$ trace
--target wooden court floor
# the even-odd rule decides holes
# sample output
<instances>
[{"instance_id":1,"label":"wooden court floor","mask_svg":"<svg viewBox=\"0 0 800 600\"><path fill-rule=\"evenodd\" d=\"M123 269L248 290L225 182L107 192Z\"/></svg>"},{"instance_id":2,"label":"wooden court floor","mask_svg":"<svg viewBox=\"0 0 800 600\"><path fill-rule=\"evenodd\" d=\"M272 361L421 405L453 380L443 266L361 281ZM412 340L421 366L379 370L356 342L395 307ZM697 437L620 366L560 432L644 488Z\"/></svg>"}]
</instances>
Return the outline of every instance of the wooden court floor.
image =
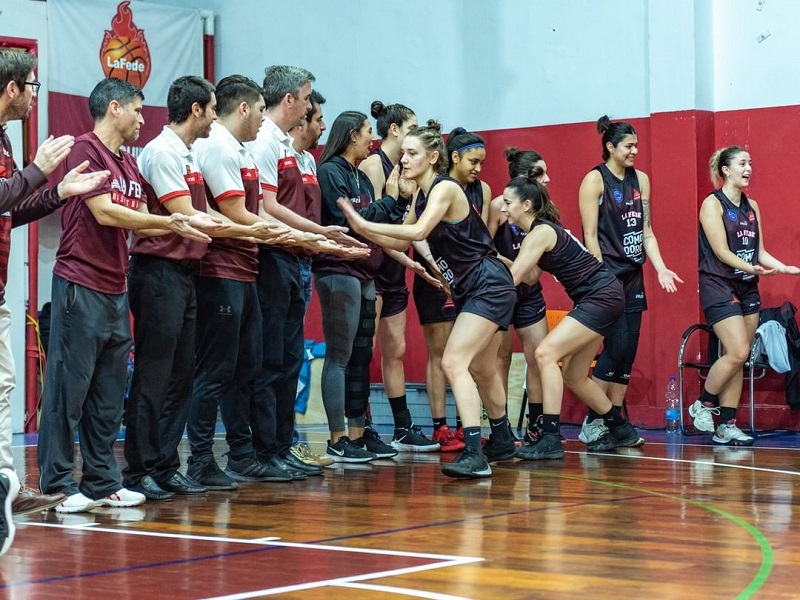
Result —
<instances>
[{"instance_id":1,"label":"wooden court floor","mask_svg":"<svg viewBox=\"0 0 800 600\"><path fill-rule=\"evenodd\" d=\"M289 598L573 599L800 598L800 459L796 435L761 438L754 449L713 448L708 437L691 437L669 444L662 432L645 432L645 448L606 454L586 453L574 429L565 431L567 455L562 461L497 463L489 480L451 481L440 474L439 465L448 455L407 455L394 460L326 469L325 475L297 482L243 484L237 492L217 492L125 509L98 509L88 514L59 515L52 511L16 519L17 540L0 562L0 597L14 599L65 598ZM35 484L35 446L14 448L19 473ZM323 448L324 433L305 432L315 451Z\"/></svg>"}]
</instances>

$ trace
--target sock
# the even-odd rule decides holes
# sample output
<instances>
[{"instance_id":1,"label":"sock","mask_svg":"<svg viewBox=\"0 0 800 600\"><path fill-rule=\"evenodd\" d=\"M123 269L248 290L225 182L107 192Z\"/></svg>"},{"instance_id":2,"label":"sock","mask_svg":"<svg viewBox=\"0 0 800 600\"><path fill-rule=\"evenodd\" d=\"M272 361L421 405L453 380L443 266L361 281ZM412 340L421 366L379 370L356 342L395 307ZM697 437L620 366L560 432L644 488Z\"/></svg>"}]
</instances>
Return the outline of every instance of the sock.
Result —
<instances>
[{"instance_id":1,"label":"sock","mask_svg":"<svg viewBox=\"0 0 800 600\"><path fill-rule=\"evenodd\" d=\"M543 423L543 430L545 434L551 434L560 435L560 415L544 414L542 419Z\"/></svg>"},{"instance_id":2,"label":"sock","mask_svg":"<svg viewBox=\"0 0 800 600\"><path fill-rule=\"evenodd\" d=\"M704 388L700 397L701 404L709 403L715 407L719 407L720 403L719 402L719 396L716 394L711 394Z\"/></svg>"},{"instance_id":3,"label":"sock","mask_svg":"<svg viewBox=\"0 0 800 600\"><path fill-rule=\"evenodd\" d=\"M611 409L608 413L600 416L606 424L609 430L614 429L624 424L625 420L621 415L618 408L613 405Z\"/></svg>"},{"instance_id":4,"label":"sock","mask_svg":"<svg viewBox=\"0 0 800 600\"><path fill-rule=\"evenodd\" d=\"M735 419L736 417L737 409L730 407L719 407L720 413L718 417L718 423L714 423L716 427L720 424L726 424Z\"/></svg>"},{"instance_id":5,"label":"sock","mask_svg":"<svg viewBox=\"0 0 800 600\"><path fill-rule=\"evenodd\" d=\"M588 422L591 422L601 418L603 416L591 409L589 409L588 414Z\"/></svg>"},{"instance_id":6,"label":"sock","mask_svg":"<svg viewBox=\"0 0 800 600\"><path fill-rule=\"evenodd\" d=\"M434 430L437 430L447 425L446 418L447 417L443 417L437 418L435 417L431 420L433 420L433 424Z\"/></svg>"},{"instance_id":7,"label":"sock","mask_svg":"<svg viewBox=\"0 0 800 600\"><path fill-rule=\"evenodd\" d=\"M543 414L543 404L533 403L528 403L528 428L531 429L531 428Z\"/></svg>"},{"instance_id":8,"label":"sock","mask_svg":"<svg viewBox=\"0 0 800 600\"><path fill-rule=\"evenodd\" d=\"M456 418L456 429L461 429L463 426L460 416L457 415Z\"/></svg>"},{"instance_id":9,"label":"sock","mask_svg":"<svg viewBox=\"0 0 800 600\"><path fill-rule=\"evenodd\" d=\"M477 426L475 427L465 427L464 430L465 442L466 446L465 450L472 452L481 452L481 428Z\"/></svg>"},{"instance_id":10,"label":"sock","mask_svg":"<svg viewBox=\"0 0 800 600\"><path fill-rule=\"evenodd\" d=\"M489 419L491 434L494 439L498 441L507 441L511 439L511 432L507 416L505 413L500 419Z\"/></svg>"},{"instance_id":11,"label":"sock","mask_svg":"<svg viewBox=\"0 0 800 600\"><path fill-rule=\"evenodd\" d=\"M412 425L412 419L409 410L406 408L396 412L393 411L394 420L396 429L409 429Z\"/></svg>"}]
</instances>

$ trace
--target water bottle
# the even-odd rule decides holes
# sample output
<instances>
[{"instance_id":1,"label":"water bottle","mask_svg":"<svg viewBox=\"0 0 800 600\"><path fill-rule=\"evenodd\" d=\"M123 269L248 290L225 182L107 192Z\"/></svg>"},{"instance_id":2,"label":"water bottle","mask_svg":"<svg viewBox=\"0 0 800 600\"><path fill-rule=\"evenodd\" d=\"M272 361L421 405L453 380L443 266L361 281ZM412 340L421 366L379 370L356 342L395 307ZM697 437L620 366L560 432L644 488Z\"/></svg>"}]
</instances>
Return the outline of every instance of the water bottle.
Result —
<instances>
[{"instance_id":1,"label":"water bottle","mask_svg":"<svg viewBox=\"0 0 800 600\"><path fill-rule=\"evenodd\" d=\"M665 429L668 434L678 432L680 428L680 417L677 385L675 376L670 376L668 384L665 391Z\"/></svg>"}]
</instances>

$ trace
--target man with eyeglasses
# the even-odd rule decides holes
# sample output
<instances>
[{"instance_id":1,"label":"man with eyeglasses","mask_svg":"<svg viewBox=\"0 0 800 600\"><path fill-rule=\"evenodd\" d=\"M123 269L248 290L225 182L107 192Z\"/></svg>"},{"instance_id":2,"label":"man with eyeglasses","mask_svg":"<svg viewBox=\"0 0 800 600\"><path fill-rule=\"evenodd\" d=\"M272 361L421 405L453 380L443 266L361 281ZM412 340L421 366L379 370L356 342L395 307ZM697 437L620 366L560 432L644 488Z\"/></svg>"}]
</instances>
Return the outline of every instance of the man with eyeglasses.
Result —
<instances>
[{"instance_id":1,"label":"man with eyeglasses","mask_svg":"<svg viewBox=\"0 0 800 600\"><path fill-rule=\"evenodd\" d=\"M108 171L82 174L87 164L80 165L68 173L56 187L44 189L46 179L69 154L74 141L72 136L50 137L41 144L32 163L20 171L13 160L11 143L6 133L6 125L8 121L28 118L41 84L35 80L36 56L17 50L0 50L0 394L0 555L6 552L13 541L14 529L10 515L31 513L55 506L65 498L61 493L44 495L20 484L13 468L10 394L15 386L15 366L10 344L11 314L4 297L10 247L11 229L40 218L58 209L68 197L92 190L109 175Z\"/></svg>"}]
</instances>

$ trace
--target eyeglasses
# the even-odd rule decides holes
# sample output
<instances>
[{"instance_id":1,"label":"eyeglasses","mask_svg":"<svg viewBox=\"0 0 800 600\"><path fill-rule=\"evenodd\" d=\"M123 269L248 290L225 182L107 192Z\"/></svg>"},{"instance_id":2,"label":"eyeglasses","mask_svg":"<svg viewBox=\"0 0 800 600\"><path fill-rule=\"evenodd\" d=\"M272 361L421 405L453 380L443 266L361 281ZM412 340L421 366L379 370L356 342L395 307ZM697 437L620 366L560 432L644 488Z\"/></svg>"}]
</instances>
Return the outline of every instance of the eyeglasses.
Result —
<instances>
[{"instance_id":1,"label":"eyeglasses","mask_svg":"<svg viewBox=\"0 0 800 600\"><path fill-rule=\"evenodd\" d=\"M41 84L39 81L27 81L23 83L26 85L31 86L33 92L38 94Z\"/></svg>"}]
</instances>

